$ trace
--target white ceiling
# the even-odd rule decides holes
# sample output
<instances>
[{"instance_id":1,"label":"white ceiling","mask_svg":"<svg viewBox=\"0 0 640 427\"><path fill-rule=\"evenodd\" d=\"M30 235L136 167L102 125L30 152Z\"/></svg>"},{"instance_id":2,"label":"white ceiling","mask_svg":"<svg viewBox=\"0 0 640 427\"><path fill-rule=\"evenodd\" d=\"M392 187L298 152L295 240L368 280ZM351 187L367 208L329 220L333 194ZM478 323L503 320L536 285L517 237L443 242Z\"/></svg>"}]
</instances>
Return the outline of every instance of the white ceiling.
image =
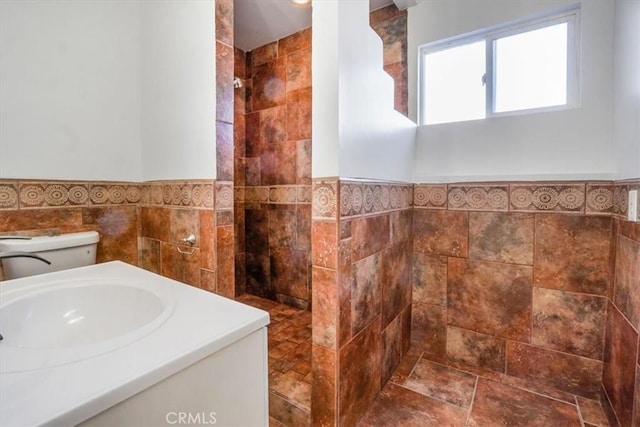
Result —
<instances>
[{"instance_id":1,"label":"white ceiling","mask_svg":"<svg viewBox=\"0 0 640 427\"><path fill-rule=\"evenodd\" d=\"M234 42L235 46L245 51L250 51L258 47L311 26L311 6L302 7L293 5L289 0L234 0ZM371 11L392 4L394 0L370 0Z\"/></svg>"}]
</instances>

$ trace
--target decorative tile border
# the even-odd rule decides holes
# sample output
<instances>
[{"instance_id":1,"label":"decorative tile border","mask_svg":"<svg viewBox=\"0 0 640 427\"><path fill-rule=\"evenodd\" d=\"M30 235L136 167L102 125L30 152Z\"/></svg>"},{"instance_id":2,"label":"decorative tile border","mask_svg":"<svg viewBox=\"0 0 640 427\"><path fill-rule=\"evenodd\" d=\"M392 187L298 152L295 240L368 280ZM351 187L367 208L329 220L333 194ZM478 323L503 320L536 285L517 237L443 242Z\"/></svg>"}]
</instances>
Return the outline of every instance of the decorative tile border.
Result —
<instances>
[{"instance_id":1,"label":"decorative tile border","mask_svg":"<svg viewBox=\"0 0 640 427\"><path fill-rule=\"evenodd\" d=\"M506 183L473 183L439 184L414 184L414 203L415 208L434 209L494 211L572 213L595 215L613 215L626 220L628 191L633 188L640 188L640 180L635 179L626 181L564 182L528 182ZM443 194L447 195L443 201Z\"/></svg>"},{"instance_id":2,"label":"decorative tile border","mask_svg":"<svg viewBox=\"0 0 640 427\"><path fill-rule=\"evenodd\" d=\"M257 203L284 204L311 204L311 197L312 189L311 185L277 185L273 186L255 186L235 187L236 198L236 202Z\"/></svg>"},{"instance_id":3,"label":"decorative tile border","mask_svg":"<svg viewBox=\"0 0 640 427\"><path fill-rule=\"evenodd\" d=\"M234 195L233 182L221 181L215 181L215 211L228 210L232 210L234 202Z\"/></svg>"},{"instance_id":4,"label":"decorative tile border","mask_svg":"<svg viewBox=\"0 0 640 427\"><path fill-rule=\"evenodd\" d=\"M613 195L614 185L611 183L586 183L586 214L600 214L609 215L613 213Z\"/></svg>"},{"instance_id":5,"label":"decorative tile border","mask_svg":"<svg viewBox=\"0 0 640 427\"><path fill-rule=\"evenodd\" d=\"M415 207L426 207L434 209L447 209L447 185L425 184L417 184L414 189L414 196L413 203Z\"/></svg>"},{"instance_id":6,"label":"decorative tile border","mask_svg":"<svg viewBox=\"0 0 640 427\"><path fill-rule=\"evenodd\" d=\"M174 181L157 181L144 183L122 182L53 181L31 180L0 180L0 210L14 209L35 209L69 207L128 205L183 206L212 209L214 205L214 180ZM233 202L233 188L231 182L225 187L219 181L221 194L217 197L223 209L231 209ZM231 200L231 207L229 207L227 200Z\"/></svg>"},{"instance_id":7,"label":"decorative tile border","mask_svg":"<svg viewBox=\"0 0 640 427\"><path fill-rule=\"evenodd\" d=\"M337 219L337 207L338 181L314 181L312 191L312 219Z\"/></svg>"},{"instance_id":8,"label":"decorative tile border","mask_svg":"<svg viewBox=\"0 0 640 427\"><path fill-rule=\"evenodd\" d=\"M450 210L475 210L508 211L509 207L509 185L494 185L488 184L486 185L452 185L448 186L447 202Z\"/></svg>"}]
</instances>

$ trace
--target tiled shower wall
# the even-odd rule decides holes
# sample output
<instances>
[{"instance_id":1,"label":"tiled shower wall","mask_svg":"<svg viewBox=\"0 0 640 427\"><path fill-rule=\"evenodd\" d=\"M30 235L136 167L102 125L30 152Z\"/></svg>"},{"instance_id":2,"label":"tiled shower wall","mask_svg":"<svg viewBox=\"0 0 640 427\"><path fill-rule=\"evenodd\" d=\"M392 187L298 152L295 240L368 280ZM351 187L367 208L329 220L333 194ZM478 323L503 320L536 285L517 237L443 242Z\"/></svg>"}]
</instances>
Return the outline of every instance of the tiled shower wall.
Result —
<instances>
[{"instance_id":1,"label":"tiled shower wall","mask_svg":"<svg viewBox=\"0 0 640 427\"><path fill-rule=\"evenodd\" d=\"M501 376L505 375L593 398L598 398L602 376L606 306L610 280L608 271L613 188L612 182L589 183L517 183L434 185L416 185L414 192L414 245L412 351L425 352L424 357L450 365L469 367Z\"/></svg>"},{"instance_id":2,"label":"tiled shower wall","mask_svg":"<svg viewBox=\"0 0 640 427\"><path fill-rule=\"evenodd\" d=\"M394 99L395 109L406 116L408 115L408 96L407 73L407 10L400 11L394 4L372 11L370 15L370 25L375 32L379 35L383 42L383 59L384 69L394 80L394 88L395 86Z\"/></svg>"},{"instance_id":3,"label":"tiled shower wall","mask_svg":"<svg viewBox=\"0 0 640 427\"><path fill-rule=\"evenodd\" d=\"M636 189L640 192L640 179L626 182L616 182L614 190L614 212L611 245L611 263L610 268L612 285L609 289L604 356L603 387L605 392L602 400L611 402L611 409L608 414L611 425L634 426L640 425L640 371L638 347L638 332L640 328L640 223L626 220L627 200L629 196L629 190Z\"/></svg>"},{"instance_id":4,"label":"tiled shower wall","mask_svg":"<svg viewBox=\"0 0 640 427\"><path fill-rule=\"evenodd\" d=\"M313 375L312 402L312 419L314 425L355 425L382 388L410 345L411 263L412 244L411 229L411 185L364 181L314 180L313 189L312 249L313 257L312 367Z\"/></svg>"},{"instance_id":5,"label":"tiled shower wall","mask_svg":"<svg viewBox=\"0 0 640 427\"><path fill-rule=\"evenodd\" d=\"M236 253L239 263L245 261L246 271L238 267L237 287L253 294L277 300L300 308L309 309L311 300L310 237L311 208L310 201L311 177L311 29L306 29L287 37L260 47L246 54L236 48L236 76L243 78L243 88L236 89L235 169L236 203L237 208L236 227L239 238ZM245 236L241 242L242 228Z\"/></svg>"}]
</instances>

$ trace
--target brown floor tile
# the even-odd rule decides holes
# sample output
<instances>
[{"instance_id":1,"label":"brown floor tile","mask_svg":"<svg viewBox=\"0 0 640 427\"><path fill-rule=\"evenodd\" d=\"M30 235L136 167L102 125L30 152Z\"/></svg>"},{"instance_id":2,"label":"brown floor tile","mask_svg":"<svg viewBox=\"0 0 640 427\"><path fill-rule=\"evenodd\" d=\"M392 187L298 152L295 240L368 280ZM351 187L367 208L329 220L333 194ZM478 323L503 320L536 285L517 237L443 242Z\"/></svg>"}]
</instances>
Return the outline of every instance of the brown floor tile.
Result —
<instances>
[{"instance_id":1,"label":"brown floor tile","mask_svg":"<svg viewBox=\"0 0 640 427\"><path fill-rule=\"evenodd\" d=\"M601 405L599 401L591 400L578 397L576 398L580 412L585 425L588 424L596 426L609 426L606 416Z\"/></svg>"},{"instance_id":2,"label":"brown floor tile","mask_svg":"<svg viewBox=\"0 0 640 427\"><path fill-rule=\"evenodd\" d=\"M483 379L479 379L469 425L481 427L498 425L509 426L539 426L543 427L554 426L581 426L576 406L564 403L511 387Z\"/></svg>"},{"instance_id":3,"label":"brown floor tile","mask_svg":"<svg viewBox=\"0 0 640 427\"><path fill-rule=\"evenodd\" d=\"M414 426L419 427L436 426L441 427L448 426L455 427L464 426L467 416L467 410L425 396L394 384L387 384L361 420L357 426L362 427L395 426L409 427Z\"/></svg>"},{"instance_id":4,"label":"brown floor tile","mask_svg":"<svg viewBox=\"0 0 640 427\"><path fill-rule=\"evenodd\" d=\"M406 381L404 387L433 398L467 409L469 408L472 400L477 377L473 375L422 359L416 365L413 371Z\"/></svg>"}]
</instances>

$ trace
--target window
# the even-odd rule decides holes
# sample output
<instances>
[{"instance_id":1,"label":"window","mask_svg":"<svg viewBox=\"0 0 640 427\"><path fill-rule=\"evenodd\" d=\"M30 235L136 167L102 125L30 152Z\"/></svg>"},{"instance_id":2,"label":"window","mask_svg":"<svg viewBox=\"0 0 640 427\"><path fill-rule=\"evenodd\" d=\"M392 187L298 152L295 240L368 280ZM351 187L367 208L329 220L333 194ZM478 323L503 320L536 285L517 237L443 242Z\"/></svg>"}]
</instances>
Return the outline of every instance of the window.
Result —
<instances>
[{"instance_id":1,"label":"window","mask_svg":"<svg viewBox=\"0 0 640 427\"><path fill-rule=\"evenodd\" d=\"M534 112L575 107L578 103L579 94L578 51L578 36L579 6L572 6L565 9L432 43L420 47L419 116L421 124L435 124L479 119L522 112Z\"/></svg>"}]
</instances>

